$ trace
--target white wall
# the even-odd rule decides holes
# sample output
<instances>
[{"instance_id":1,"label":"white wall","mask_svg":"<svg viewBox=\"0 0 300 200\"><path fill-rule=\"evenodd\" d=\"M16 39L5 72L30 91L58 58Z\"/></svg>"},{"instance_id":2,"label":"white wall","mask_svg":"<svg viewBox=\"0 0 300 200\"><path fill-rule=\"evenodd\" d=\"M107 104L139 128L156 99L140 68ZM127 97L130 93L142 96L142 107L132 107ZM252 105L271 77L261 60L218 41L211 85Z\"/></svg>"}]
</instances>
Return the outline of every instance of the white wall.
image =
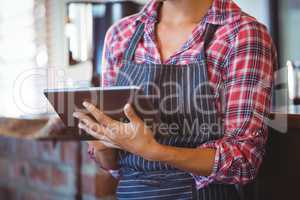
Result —
<instances>
[{"instance_id":1,"label":"white wall","mask_svg":"<svg viewBox=\"0 0 300 200\"><path fill-rule=\"evenodd\" d=\"M235 0L235 1L242 9L242 10L246 12L257 19L257 20L266 25L267 25L268 28L270 24L269 13L270 15L268 5L269 0Z\"/></svg>"}]
</instances>

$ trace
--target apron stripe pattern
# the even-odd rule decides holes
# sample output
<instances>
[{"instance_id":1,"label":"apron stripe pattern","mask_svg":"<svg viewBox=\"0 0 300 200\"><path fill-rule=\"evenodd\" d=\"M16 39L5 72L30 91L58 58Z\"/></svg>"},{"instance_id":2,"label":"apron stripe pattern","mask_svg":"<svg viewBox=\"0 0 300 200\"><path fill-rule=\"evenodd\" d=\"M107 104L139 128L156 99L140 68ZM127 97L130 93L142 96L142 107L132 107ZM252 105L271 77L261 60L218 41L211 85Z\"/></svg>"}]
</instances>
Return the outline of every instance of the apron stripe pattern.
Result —
<instances>
[{"instance_id":1,"label":"apron stripe pattern","mask_svg":"<svg viewBox=\"0 0 300 200\"><path fill-rule=\"evenodd\" d=\"M179 147L194 148L206 142L218 139L223 136L222 126L217 113L215 100L211 88L207 83L209 83L206 62L206 50L209 43L212 39L218 27L208 23L204 37L204 47L194 64L182 65L138 64L133 61L136 48L140 40L144 34L144 24L141 23L132 38L124 57L123 64L118 73L116 86L138 85L142 87L145 94L153 96L152 101L153 105L160 110L161 118L161 123L169 125L177 125L177 129L171 132L157 132L156 137L157 141L162 144ZM124 151L119 151L119 163L121 167L122 175L117 191L117 195L118 199L170 199L174 200L178 199L221 200L234 200L239 199L234 185L213 184L200 190L196 190L194 178L187 172L181 171L164 163L146 160L141 157L134 155ZM159 97L155 96L157 87L161 93Z\"/></svg>"}]
</instances>

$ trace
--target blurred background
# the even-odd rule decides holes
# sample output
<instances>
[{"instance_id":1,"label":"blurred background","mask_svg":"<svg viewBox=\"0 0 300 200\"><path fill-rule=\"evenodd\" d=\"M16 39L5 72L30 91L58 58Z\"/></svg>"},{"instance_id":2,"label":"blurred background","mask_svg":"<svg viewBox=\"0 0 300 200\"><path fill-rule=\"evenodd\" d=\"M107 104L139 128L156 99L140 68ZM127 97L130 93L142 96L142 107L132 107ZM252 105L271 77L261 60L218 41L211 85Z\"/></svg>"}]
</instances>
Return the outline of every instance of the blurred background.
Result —
<instances>
[{"instance_id":1,"label":"blurred background","mask_svg":"<svg viewBox=\"0 0 300 200\"><path fill-rule=\"evenodd\" d=\"M0 0L0 117L38 118L48 113L49 108L42 94L43 89L48 88L82 87L99 86L100 81L102 47L106 31L112 24L125 16L138 12L146 1L140 0L133 1L119 0L78 1L60 0L24 0L20 1ZM99 174L94 164L87 158L86 147L82 148L75 143L67 143L61 144L25 142L0 137L0 199L74 199L78 193L85 199L96 199L106 195L111 191L104 189L100 191L97 185L100 180L104 180L103 172ZM267 26L277 47L279 63L278 79L275 89L283 91L275 94L274 104L282 105L287 104L299 104L300 90L299 84L300 80L300 0L235 0L242 8ZM81 174L78 174L77 166L78 162L84 163ZM78 183L78 176L82 177ZM83 155L79 157L78 153Z\"/></svg>"}]
</instances>

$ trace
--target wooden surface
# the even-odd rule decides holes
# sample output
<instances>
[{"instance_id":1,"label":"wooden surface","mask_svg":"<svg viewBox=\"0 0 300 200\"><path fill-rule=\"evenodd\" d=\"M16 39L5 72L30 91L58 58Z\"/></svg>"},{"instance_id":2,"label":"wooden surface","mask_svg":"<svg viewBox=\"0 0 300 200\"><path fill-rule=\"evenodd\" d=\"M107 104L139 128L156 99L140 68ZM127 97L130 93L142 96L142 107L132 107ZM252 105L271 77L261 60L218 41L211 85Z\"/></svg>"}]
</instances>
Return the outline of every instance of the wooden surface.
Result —
<instances>
[{"instance_id":1,"label":"wooden surface","mask_svg":"<svg viewBox=\"0 0 300 200\"><path fill-rule=\"evenodd\" d=\"M275 109L274 108L270 115L271 122L270 120L269 125L272 128L280 126L287 126L286 129L286 131L292 129L299 129L300 131L300 106L288 106L284 107L280 107ZM284 127L281 129L285 129Z\"/></svg>"},{"instance_id":2,"label":"wooden surface","mask_svg":"<svg viewBox=\"0 0 300 200\"><path fill-rule=\"evenodd\" d=\"M43 119L37 119L33 120L27 119L3 118L0 118L0 136L18 138L18 139L41 140L58 140L69 141L74 140L72 141L85 140L95 140L92 136L88 135L81 131L76 127L67 129L59 118Z\"/></svg>"},{"instance_id":3,"label":"wooden surface","mask_svg":"<svg viewBox=\"0 0 300 200\"><path fill-rule=\"evenodd\" d=\"M24 119L4 118L0 118L0 134L1 136L18 138L21 139L40 139L55 138L56 136L63 135L64 133L64 128L63 124L60 123L58 119L40 119L34 120Z\"/></svg>"}]
</instances>

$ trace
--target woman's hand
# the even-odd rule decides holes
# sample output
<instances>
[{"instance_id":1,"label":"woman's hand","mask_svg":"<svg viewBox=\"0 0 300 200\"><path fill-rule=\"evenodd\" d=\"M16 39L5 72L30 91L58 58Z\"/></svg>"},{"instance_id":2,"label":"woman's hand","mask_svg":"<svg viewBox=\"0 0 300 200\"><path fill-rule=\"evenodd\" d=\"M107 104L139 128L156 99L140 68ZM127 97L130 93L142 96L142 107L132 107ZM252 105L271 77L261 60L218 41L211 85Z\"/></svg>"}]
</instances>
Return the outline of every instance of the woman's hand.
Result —
<instances>
[{"instance_id":1,"label":"woman's hand","mask_svg":"<svg viewBox=\"0 0 300 200\"><path fill-rule=\"evenodd\" d=\"M113 143L110 139L105 136L102 136L101 139L99 137L95 137L99 139L98 141L87 141L88 144L96 150L98 151L102 151L106 150L110 148L120 149L120 147ZM93 134L94 131L85 124L81 122L80 122L78 126L78 127L86 132L86 133ZM81 113L77 115L81 115L84 117L84 114Z\"/></svg>"},{"instance_id":2,"label":"woman's hand","mask_svg":"<svg viewBox=\"0 0 300 200\"><path fill-rule=\"evenodd\" d=\"M88 152L89 153L91 158L93 159L98 163L99 163L102 169L112 170L116 170L119 169L118 161L117 156L118 158L116 149L108 147L108 146L104 144L100 141L87 141L88 145L89 145Z\"/></svg>"},{"instance_id":3,"label":"woman's hand","mask_svg":"<svg viewBox=\"0 0 300 200\"><path fill-rule=\"evenodd\" d=\"M112 143L117 145L124 150L140 156L147 160L163 162L181 170L193 173L200 176L207 176L211 175L216 153L216 149L200 148L184 148L168 146L159 144L154 138L152 131L146 127L144 123L135 113L130 105L125 105L124 111L131 123L124 123L113 120L99 110L93 105L85 102L84 105L97 121L95 121L84 113L78 112L74 113L74 117L78 118L81 122L81 124L85 126L88 134L90 134L101 141L106 140L110 140Z\"/></svg>"},{"instance_id":4,"label":"woman's hand","mask_svg":"<svg viewBox=\"0 0 300 200\"><path fill-rule=\"evenodd\" d=\"M132 107L128 104L124 107L124 111L127 117L130 121L129 123L125 123L114 120L109 117L102 112L93 105L87 102L82 103L84 106L96 120L95 121L91 118L85 114L80 112L75 112L73 116L80 120L79 128L83 129L89 134L103 142L106 142L118 145L121 149L143 157L150 160L155 152L155 151L159 145L154 138L153 133L135 113Z\"/></svg>"},{"instance_id":5,"label":"woman's hand","mask_svg":"<svg viewBox=\"0 0 300 200\"><path fill-rule=\"evenodd\" d=\"M111 148L105 145L105 144L100 141L87 141L88 144L90 148L92 148L96 151L104 151L109 149Z\"/></svg>"}]
</instances>

